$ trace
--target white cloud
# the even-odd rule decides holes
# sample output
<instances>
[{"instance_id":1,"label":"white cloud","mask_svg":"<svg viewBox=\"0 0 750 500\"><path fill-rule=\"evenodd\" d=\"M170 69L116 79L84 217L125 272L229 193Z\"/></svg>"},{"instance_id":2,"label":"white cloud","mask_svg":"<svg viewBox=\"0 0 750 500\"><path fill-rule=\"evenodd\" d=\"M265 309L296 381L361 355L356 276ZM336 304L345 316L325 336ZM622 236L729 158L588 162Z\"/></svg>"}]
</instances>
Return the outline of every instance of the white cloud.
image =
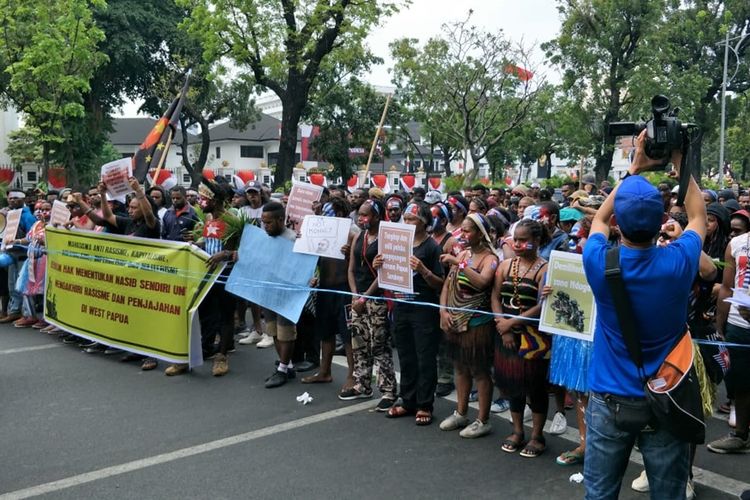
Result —
<instances>
[{"instance_id":1,"label":"white cloud","mask_svg":"<svg viewBox=\"0 0 750 500\"><path fill-rule=\"evenodd\" d=\"M470 21L478 27L488 31L502 30L508 38L516 42L523 41L526 46L535 45L534 62L541 67L544 57L538 45L555 37L558 32L560 24L556 3L552 0L462 0L413 0L411 5L386 21L368 37L369 47L374 53L385 60L385 64L374 68L368 79L374 84L387 85L392 82L388 70L392 65L388 45L393 40L405 37L416 38L423 42L440 34L442 24L465 19L470 9L474 11Z\"/></svg>"},{"instance_id":2,"label":"white cloud","mask_svg":"<svg viewBox=\"0 0 750 500\"><path fill-rule=\"evenodd\" d=\"M367 40L370 49L378 56L384 59L385 63L374 68L366 80L375 85L391 85L391 77L388 71L393 64L389 54L388 44L395 39L406 37L417 38L422 42L439 35L443 23L465 19L470 9L473 10L472 23L485 30L503 30L506 36L516 42L523 41L526 46L535 45L534 62L548 80L558 80L552 69L543 67L543 54L539 48L540 44L555 37L561 26L555 0L413 0L410 6L388 19L371 33ZM136 116L138 105L128 102L123 109L122 116Z\"/></svg>"}]
</instances>

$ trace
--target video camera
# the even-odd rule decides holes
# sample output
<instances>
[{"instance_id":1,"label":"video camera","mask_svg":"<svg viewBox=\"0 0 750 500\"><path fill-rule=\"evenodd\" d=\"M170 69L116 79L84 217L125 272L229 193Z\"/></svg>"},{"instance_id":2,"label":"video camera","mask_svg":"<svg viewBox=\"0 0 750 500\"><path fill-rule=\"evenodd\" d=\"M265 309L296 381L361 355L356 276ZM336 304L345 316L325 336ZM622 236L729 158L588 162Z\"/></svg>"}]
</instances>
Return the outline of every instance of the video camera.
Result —
<instances>
[{"instance_id":1,"label":"video camera","mask_svg":"<svg viewBox=\"0 0 750 500\"><path fill-rule=\"evenodd\" d=\"M662 161L660 165L655 166L653 170L663 170L669 162L673 151L680 150L683 156L683 163L680 174L678 200L678 204L682 205L686 193L690 175L694 169L695 155L691 154L691 150L695 147L700 151L698 127L694 124L681 122L677 117L679 107L672 110L670 100L662 95L656 95L651 99L652 119L645 122L612 122L608 124L607 134L612 137L625 136L636 136L646 129L645 153L650 159Z\"/></svg>"}]
</instances>

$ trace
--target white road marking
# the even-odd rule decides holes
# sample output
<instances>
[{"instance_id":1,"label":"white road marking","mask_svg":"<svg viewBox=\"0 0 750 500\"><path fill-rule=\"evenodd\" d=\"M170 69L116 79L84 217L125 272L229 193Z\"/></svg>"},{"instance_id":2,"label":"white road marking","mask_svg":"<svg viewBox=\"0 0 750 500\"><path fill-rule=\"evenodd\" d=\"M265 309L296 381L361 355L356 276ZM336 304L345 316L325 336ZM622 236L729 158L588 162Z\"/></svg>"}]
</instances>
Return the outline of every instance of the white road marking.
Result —
<instances>
[{"instance_id":1,"label":"white road marking","mask_svg":"<svg viewBox=\"0 0 750 500\"><path fill-rule=\"evenodd\" d=\"M15 348L0 350L0 355L11 354L15 354L34 351L50 349L54 348L63 347L63 344L47 344L49 345L44 345L25 347Z\"/></svg>"},{"instance_id":2,"label":"white road marking","mask_svg":"<svg viewBox=\"0 0 750 500\"><path fill-rule=\"evenodd\" d=\"M10 492L0 495L0 500L15 500L28 498L53 492L124 474L154 466L244 443L265 437L369 409L377 404L374 400L361 403L317 414L291 421L201 444L154 456L96 470L62 479Z\"/></svg>"}]
</instances>

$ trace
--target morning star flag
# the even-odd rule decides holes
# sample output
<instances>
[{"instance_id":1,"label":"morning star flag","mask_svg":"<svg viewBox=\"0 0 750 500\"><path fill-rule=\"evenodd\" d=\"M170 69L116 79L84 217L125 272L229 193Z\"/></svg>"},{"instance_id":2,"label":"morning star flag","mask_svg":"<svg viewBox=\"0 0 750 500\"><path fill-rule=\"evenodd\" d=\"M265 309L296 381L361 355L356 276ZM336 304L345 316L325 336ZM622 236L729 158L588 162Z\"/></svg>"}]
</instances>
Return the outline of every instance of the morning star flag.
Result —
<instances>
[{"instance_id":1,"label":"morning star flag","mask_svg":"<svg viewBox=\"0 0 750 500\"><path fill-rule=\"evenodd\" d=\"M167 153L178 124L181 110L188 90L190 72L188 72L185 83L179 96L175 98L166 111L143 141L133 158L133 175L139 182L143 183L149 170L158 168L163 157Z\"/></svg>"}]
</instances>

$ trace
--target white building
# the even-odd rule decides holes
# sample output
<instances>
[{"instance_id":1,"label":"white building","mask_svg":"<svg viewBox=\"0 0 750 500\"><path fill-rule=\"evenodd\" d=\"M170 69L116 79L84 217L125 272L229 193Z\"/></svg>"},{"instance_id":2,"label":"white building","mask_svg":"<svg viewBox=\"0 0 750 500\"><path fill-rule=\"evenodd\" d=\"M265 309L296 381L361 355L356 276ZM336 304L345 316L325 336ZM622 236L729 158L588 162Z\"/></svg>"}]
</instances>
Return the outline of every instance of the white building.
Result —
<instances>
[{"instance_id":1,"label":"white building","mask_svg":"<svg viewBox=\"0 0 750 500\"><path fill-rule=\"evenodd\" d=\"M10 108L11 109L0 109L0 166L5 167L11 164L10 156L7 154L6 150L8 146L8 138L10 133L20 128L19 117L18 113L14 109Z\"/></svg>"}]
</instances>

